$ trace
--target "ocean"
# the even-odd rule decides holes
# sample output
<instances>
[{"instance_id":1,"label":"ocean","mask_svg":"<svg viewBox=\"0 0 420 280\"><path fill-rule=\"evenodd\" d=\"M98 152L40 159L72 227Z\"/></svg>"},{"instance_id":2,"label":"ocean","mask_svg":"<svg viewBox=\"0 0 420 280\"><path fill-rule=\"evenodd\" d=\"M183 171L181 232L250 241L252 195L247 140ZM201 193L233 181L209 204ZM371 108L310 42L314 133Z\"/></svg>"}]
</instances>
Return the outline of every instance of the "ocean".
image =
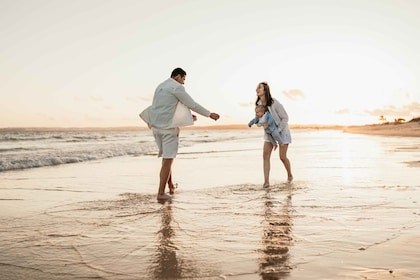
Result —
<instances>
[{"instance_id":1,"label":"ocean","mask_svg":"<svg viewBox=\"0 0 420 280\"><path fill-rule=\"evenodd\" d=\"M32 129L30 130L6 130L0 131L0 172L9 170L26 169L72 163L77 163L94 160L125 156L139 156L143 155L156 154L157 151L152 134L149 130L114 130L110 129L98 130L69 129L41 130ZM239 139L243 137L249 137L249 132L240 131L236 132L220 131L205 131L183 131L181 135L180 147L192 146L197 143L213 142ZM252 132L256 136L255 131Z\"/></svg>"}]
</instances>

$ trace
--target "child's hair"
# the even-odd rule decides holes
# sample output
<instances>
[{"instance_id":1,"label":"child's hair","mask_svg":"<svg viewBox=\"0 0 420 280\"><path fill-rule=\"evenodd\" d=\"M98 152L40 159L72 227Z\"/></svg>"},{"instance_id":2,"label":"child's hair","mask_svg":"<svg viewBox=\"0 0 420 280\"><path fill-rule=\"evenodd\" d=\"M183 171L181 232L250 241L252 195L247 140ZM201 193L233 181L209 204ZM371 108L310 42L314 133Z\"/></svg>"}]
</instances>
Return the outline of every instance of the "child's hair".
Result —
<instances>
[{"instance_id":1,"label":"child's hair","mask_svg":"<svg viewBox=\"0 0 420 280\"><path fill-rule=\"evenodd\" d=\"M264 113L265 112L267 111L267 107L263 105L258 105L254 108L257 109L262 109Z\"/></svg>"}]
</instances>

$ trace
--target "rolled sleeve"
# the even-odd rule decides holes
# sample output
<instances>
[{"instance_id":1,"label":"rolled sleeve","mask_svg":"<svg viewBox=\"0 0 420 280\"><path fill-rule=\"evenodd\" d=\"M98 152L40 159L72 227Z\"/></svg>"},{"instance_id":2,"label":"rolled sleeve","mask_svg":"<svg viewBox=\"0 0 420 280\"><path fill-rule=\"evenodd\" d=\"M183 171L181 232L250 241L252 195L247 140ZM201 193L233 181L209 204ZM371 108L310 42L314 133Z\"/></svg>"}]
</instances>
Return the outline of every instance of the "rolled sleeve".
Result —
<instances>
[{"instance_id":1,"label":"rolled sleeve","mask_svg":"<svg viewBox=\"0 0 420 280\"><path fill-rule=\"evenodd\" d=\"M210 117L211 112L193 100L193 98L186 92L184 87L181 85L174 89L174 94L178 99L181 102L185 105L190 109L195 112L206 117Z\"/></svg>"}]
</instances>

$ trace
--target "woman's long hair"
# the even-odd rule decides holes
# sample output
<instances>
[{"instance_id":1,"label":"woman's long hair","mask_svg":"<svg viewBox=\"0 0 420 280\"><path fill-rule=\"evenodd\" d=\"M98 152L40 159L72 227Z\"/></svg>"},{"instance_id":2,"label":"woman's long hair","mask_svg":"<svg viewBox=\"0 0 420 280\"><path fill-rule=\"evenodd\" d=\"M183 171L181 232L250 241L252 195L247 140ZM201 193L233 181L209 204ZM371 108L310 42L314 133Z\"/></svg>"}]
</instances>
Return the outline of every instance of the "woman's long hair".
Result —
<instances>
[{"instance_id":1,"label":"woman's long hair","mask_svg":"<svg viewBox=\"0 0 420 280\"><path fill-rule=\"evenodd\" d=\"M270 88L267 82L260 82L259 85L263 85L264 89L266 102L265 106L268 107L272 105L273 101L270 90ZM260 99L260 97L257 97L257 99L255 103L257 106Z\"/></svg>"}]
</instances>

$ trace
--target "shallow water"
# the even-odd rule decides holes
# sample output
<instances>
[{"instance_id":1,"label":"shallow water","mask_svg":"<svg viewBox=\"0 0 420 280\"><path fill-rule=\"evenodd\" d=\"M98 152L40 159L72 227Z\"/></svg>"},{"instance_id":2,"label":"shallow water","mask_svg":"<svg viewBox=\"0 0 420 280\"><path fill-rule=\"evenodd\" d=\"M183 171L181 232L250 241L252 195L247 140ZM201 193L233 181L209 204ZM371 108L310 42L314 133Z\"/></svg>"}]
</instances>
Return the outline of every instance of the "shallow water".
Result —
<instances>
[{"instance_id":1,"label":"shallow water","mask_svg":"<svg viewBox=\"0 0 420 280\"><path fill-rule=\"evenodd\" d=\"M270 188L262 188L261 136L254 131L246 137L225 137L223 141L209 141L183 146L174 166L174 178L180 185L172 202L161 204L154 201L160 160L150 155L127 156L66 165L0 173L1 186L0 279L292 279L377 279L391 276L395 279L417 279L420 275L418 266L420 238L420 212L418 207L420 192L417 162L420 154L420 139L412 138L370 136L342 133L338 131L296 131L289 152L295 178L292 184L285 183L285 171L273 154L271 184ZM184 137L208 138L207 133L185 131Z\"/></svg>"}]
</instances>

